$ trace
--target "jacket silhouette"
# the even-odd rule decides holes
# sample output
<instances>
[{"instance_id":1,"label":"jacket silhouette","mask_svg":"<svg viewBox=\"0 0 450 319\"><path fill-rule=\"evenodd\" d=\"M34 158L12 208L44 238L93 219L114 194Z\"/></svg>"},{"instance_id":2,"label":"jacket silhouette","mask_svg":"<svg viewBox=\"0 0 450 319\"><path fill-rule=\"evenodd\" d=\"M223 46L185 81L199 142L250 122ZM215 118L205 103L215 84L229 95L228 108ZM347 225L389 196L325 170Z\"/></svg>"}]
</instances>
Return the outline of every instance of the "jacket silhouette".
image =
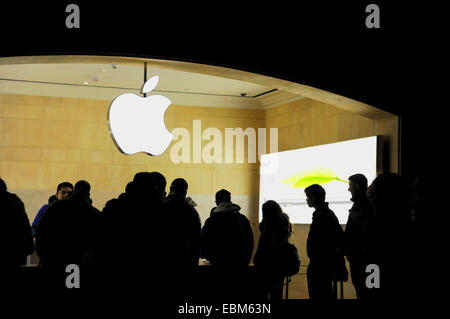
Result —
<instances>
[{"instance_id":1,"label":"jacket silhouette","mask_svg":"<svg viewBox=\"0 0 450 319\"><path fill-rule=\"evenodd\" d=\"M2 255L0 266L1 268L11 270L16 269L21 265L26 264L26 257L34 252L34 247L29 220L25 211L24 204L18 196L7 191L6 185L3 180L0 179L0 205L1 209L0 218L0 251Z\"/></svg>"},{"instance_id":2,"label":"jacket silhouette","mask_svg":"<svg viewBox=\"0 0 450 319\"><path fill-rule=\"evenodd\" d=\"M49 206L39 222L36 233L36 246L37 252L40 258L40 265L49 268L63 270L69 264L75 264L79 266L85 262L85 259L94 246L97 238L99 227L100 212L96 208L91 205L88 195L81 191L75 191L69 198L54 202Z\"/></svg>"},{"instance_id":3,"label":"jacket silhouette","mask_svg":"<svg viewBox=\"0 0 450 319\"><path fill-rule=\"evenodd\" d=\"M281 207L275 201L269 200L262 206L263 218L260 224L261 235L259 239L257 250L254 257L254 263L259 275L259 281L263 291L265 291L267 297L272 300L282 298L282 291L284 278L298 273L300 266L300 260L297 248L288 241L292 233L292 227L287 214L283 213Z\"/></svg>"},{"instance_id":4,"label":"jacket silhouette","mask_svg":"<svg viewBox=\"0 0 450 319\"><path fill-rule=\"evenodd\" d=\"M101 222L98 242L89 257L89 263L90 275L93 288L104 295L114 297L118 296L125 297L158 297L161 289L165 284L166 278L160 273L165 266L161 257L161 243L164 239L164 230L161 226L161 207L162 195L158 192L152 176L147 172L136 173L134 180L127 185L125 192L107 202L101 213Z\"/></svg>"},{"instance_id":5,"label":"jacket silhouette","mask_svg":"<svg viewBox=\"0 0 450 319\"><path fill-rule=\"evenodd\" d=\"M371 221L373 221L373 215L371 206L366 196L364 194L352 197L353 204L349 212L348 220L346 226L344 233L344 249L349 261L356 260L365 254L367 250L368 240L367 236L368 226Z\"/></svg>"},{"instance_id":6,"label":"jacket silhouette","mask_svg":"<svg viewBox=\"0 0 450 319\"><path fill-rule=\"evenodd\" d=\"M380 289L371 289L371 298L415 298L417 280L415 279L422 271L414 238L413 226L411 218L410 202L410 191L409 184L400 175L393 173L382 173L376 177L368 189L367 193L374 210L374 221L369 224L369 263L378 265L380 273Z\"/></svg>"},{"instance_id":7,"label":"jacket silhouette","mask_svg":"<svg viewBox=\"0 0 450 319\"><path fill-rule=\"evenodd\" d=\"M308 268L308 287L310 294L310 298L323 298L328 299L333 298L332 294L332 281L346 281L348 274L345 265L345 260L341 250L343 235L343 230L338 220L333 211L329 209L327 202L322 202L316 209L313 214L312 222L307 240L307 252L310 262Z\"/></svg>"},{"instance_id":8,"label":"jacket silhouette","mask_svg":"<svg viewBox=\"0 0 450 319\"><path fill-rule=\"evenodd\" d=\"M367 289L365 282L367 275L365 271L366 267L369 263L369 224L373 223L374 215L373 217L372 208L367 198L363 192L352 197L353 204L350 210L344 234L344 239L343 250L349 262L352 281L358 298L367 298Z\"/></svg>"},{"instance_id":9,"label":"jacket silhouette","mask_svg":"<svg viewBox=\"0 0 450 319\"><path fill-rule=\"evenodd\" d=\"M224 266L237 267L248 266L251 258L254 244L253 235L251 227L247 217L240 213L240 207L232 202L222 202L211 212L211 216L205 222L202 235L202 252L204 257L210 261L212 265L220 267Z\"/></svg>"},{"instance_id":10,"label":"jacket silhouette","mask_svg":"<svg viewBox=\"0 0 450 319\"><path fill-rule=\"evenodd\" d=\"M1 255L0 270L0 298L4 296L12 297L10 296L18 297L22 295L24 285L23 278L20 266L26 264L26 257L34 252L34 244L31 235L31 230L28 218L25 211L24 204L17 195L7 192L7 187L4 181L0 178L0 251Z\"/></svg>"},{"instance_id":11,"label":"jacket silhouette","mask_svg":"<svg viewBox=\"0 0 450 319\"><path fill-rule=\"evenodd\" d=\"M179 268L190 270L198 265L200 253L201 230L201 224L199 215L195 208L188 203L184 197L173 194L169 194L162 204L162 214L161 218L165 220L165 225L170 225L170 233L162 242L165 251L163 253L164 257Z\"/></svg>"},{"instance_id":12,"label":"jacket silhouette","mask_svg":"<svg viewBox=\"0 0 450 319\"><path fill-rule=\"evenodd\" d=\"M330 264L335 260L341 245L343 237L343 231L336 216L333 211L330 210L326 201L314 211L311 225L307 240L307 254L310 260L310 263L321 262L332 265Z\"/></svg>"}]
</instances>

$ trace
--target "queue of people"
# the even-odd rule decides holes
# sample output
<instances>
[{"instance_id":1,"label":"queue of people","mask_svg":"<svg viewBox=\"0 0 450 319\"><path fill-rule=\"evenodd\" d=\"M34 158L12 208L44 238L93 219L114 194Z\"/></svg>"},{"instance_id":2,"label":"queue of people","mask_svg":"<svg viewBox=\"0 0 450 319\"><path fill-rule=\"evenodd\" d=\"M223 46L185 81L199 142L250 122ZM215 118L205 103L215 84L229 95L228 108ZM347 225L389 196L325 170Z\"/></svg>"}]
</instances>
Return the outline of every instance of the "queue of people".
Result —
<instances>
[{"instance_id":1,"label":"queue of people","mask_svg":"<svg viewBox=\"0 0 450 319\"><path fill-rule=\"evenodd\" d=\"M40 209L31 228L22 202L16 195L9 193L5 182L0 179L0 201L2 209L2 251L1 276L5 277L18 271L35 248L49 288L53 292L67 291L65 283L67 265L77 265L83 275L83 291L96 296L123 296L163 298L185 298L197 294L199 284L197 274L200 257L208 260L220 281L206 283L208 288L226 291L231 297L240 292L243 298L248 291L238 285L246 280L254 246L253 232L248 219L231 199L231 193L224 189L217 191L215 198L216 203L203 227L193 199L187 197L188 182L180 177L172 181L166 195L166 178L160 172L138 172L126 186L125 191L117 197L108 201L102 211L95 208L90 197L90 184L82 179L73 185L68 182L59 184L54 198ZM377 176L369 188L365 176L356 174L349 177L349 190L353 203L344 231L327 201L324 188L316 184L306 187L305 192L308 206L314 210L306 245L309 262L307 273L308 291L311 299L336 299L334 283L348 280L345 258L349 261L351 278L358 298L408 297L411 292L408 283L413 255L414 240L408 187L398 174L384 173ZM253 261L257 280L247 283L265 299L281 299L284 279L299 273L300 259L298 249L289 240L294 230L288 217L277 202L269 199L262 207L263 218L259 227L260 235ZM373 289L367 285L367 265L377 265L381 274L381 288Z\"/></svg>"}]
</instances>

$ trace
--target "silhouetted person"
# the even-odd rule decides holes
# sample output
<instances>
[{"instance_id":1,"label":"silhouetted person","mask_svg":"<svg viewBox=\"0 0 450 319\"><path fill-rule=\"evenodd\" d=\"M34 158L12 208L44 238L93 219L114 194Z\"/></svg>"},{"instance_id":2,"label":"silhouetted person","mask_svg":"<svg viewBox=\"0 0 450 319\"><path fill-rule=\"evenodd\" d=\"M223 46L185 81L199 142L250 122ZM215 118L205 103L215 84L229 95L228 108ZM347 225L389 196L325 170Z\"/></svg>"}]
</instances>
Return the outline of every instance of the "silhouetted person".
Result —
<instances>
[{"instance_id":1,"label":"silhouetted person","mask_svg":"<svg viewBox=\"0 0 450 319\"><path fill-rule=\"evenodd\" d=\"M81 272L87 256L94 246L98 235L100 213L96 208L92 206L89 196L90 192L90 186L87 181L81 180L75 184L74 191L67 199L59 200L49 206L38 225L36 235L36 246L37 252L40 258L40 264L51 273L57 281L56 286L63 288L64 282L61 277L65 272L66 266L70 264L75 264L79 266Z\"/></svg>"},{"instance_id":2,"label":"silhouetted person","mask_svg":"<svg viewBox=\"0 0 450 319\"><path fill-rule=\"evenodd\" d=\"M73 190L73 185L69 182L63 182L59 184L58 183L57 189L55 194L51 196L48 200L48 203L43 205L39 210L32 224L32 234L35 238L37 226L44 213L50 204L56 200L60 200L69 197Z\"/></svg>"},{"instance_id":3,"label":"silhouetted person","mask_svg":"<svg viewBox=\"0 0 450 319\"><path fill-rule=\"evenodd\" d=\"M0 210L1 208L0 221L1 228L0 235L0 252L1 256L0 269L0 278L8 279L11 271L14 272L22 265L26 264L26 257L34 252L34 248L29 221L22 201L18 196L7 191L6 183L0 178Z\"/></svg>"},{"instance_id":4,"label":"silhouetted person","mask_svg":"<svg viewBox=\"0 0 450 319\"><path fill-rule=\"evenodd\" d=\"M240 213L240 207L231 202L231 194L226 190L222 189L216 193L216 201L217 207L211 212L211 216L206 220L203 229L202 240L203 254L206 259L208 259L213 266L222 267L244 267L248 266L251 258L254 244L252 230L249 222L246 216Z\"/></svg>"},{"instance_id":5,"label":"silhouetted person","mask_svg":"<svg viewBox=\"0 0 450 319\"><path fill-rule=\"evenodd\" d=\"M420 263L417 253L414 246L410 206L410 187L402 177L394 173L384 173L378 175L367 190L368 197L373 207L375 216L374 222L369 224L370 241L369 242L370 262L379 266L380 272L380 289L372 288L371 292L375 297L386 298L405 298L414 297L416 278L420 273L417 267Z\"/></svg>"},{"instance_id":6,"label":"silhouetted person","mask_svg":"<svg viewBox=\"0 0 450 319\"><path fill-rule=\"evenodd\" d=\"M89 255L87 261L89 272L89 285L95 289L97 294L105 295L109 297L116 296L121 292L125 292L130 287L125 287L124 281L129 272L131 272L129 264L134 262L126 252L130 245L134 245L130 237L135 231L132 224L133 216L131 209L131 198L133 190L133 181L130 181L125 188L125 192L121 193L118 197L107 201L100 215L100 224L98 238L95 246Z\"/></svg>"},{"instance_id":7,"label":"silhouetted person","mask_svg":"<svg viewBox=\"0 0 450 319\"><path fill-rule=\"evenodd\" d=\"M254 242L252 230L247 217L240 213L240 207L231 202L231 194L227 190L223 189L216 193L215 199L217 207L212 209L210 217L206 220L202 232L202 256L208 260L211 264L209 271L213 276L207 284L208 297L212 297L218 299L232 297L238 299L248 297L254 288L251 279L251 273L248 266L252 255Z\"/></svg>"},{"instance_id":8,"label":"silhouetted person","mask_svg":"<svg viewBox=\"0 0 450 319\"><path fill-rule=\"evenodd\" d=\"M188 183L183 178L178 178L173 180L170 186L170 192L163 202L161 214L161 225L167 227L163 237L159 240L162 250L161 259L165 266L164 273L168 281L168 287L169 291L172 296L180 297L189 293L187 289L191 289L189 280L196 269L198 265L200 253L201 227L201 223L199 215L195 208L186 201L186 196L188 188ZM172 288L176 286L176 291Z\"/></svg>"},{"instance_id":9,"label":"silhouetted person","mask_svg":"<svg viewBox=\"0 0 450 319\"><path fill-rule=\"evenodd\" d=\"M429 176L423 175L419 175L414 181L412 193L412 213L414 229L415 245L415 250L418 256L427 256L427 262L420 263L420 272L427 276L416 276L414 281L417 293L415 297L424 298L441 298L448 294L448 286L442 283L449 283L448 246L448 214L445 214L443 209L446 205L442 206L441 194L438 192L444 192L447 190L437 188L434 179Z\"/></svg>"},{"instance_id":10,"label":"silhouetted person","mask_svg":"<svg viewBox=\"0 0 450 319\"><path fill-rule=\"evenodd\" d=\"M160 272L164 262L161 257L161 242L164 238L163 233L167 236L167 229L162 229L161 220L161 204L165 191L165 178L160 173L140 172L135 174L133 181L127 184L125 192L121 194L115 199L109 200L101 212L101 225L100 238L89 260L92 271L92 281L96 289L111 297L122 296L129 296L140 297L144 296L159 297L160 291L163 287L166 279L161 276Z\"/></svg>"},{"instance_id":11,"label":"silhouetted person","mask_svg":"<svg viewBox=\"0 0 450 319\"><path fill-rule=\"evenodd\" d=\"M435 220L436 216L430 210L431 202L436 200L434 198L436 195L436 189L430 186L431 181L427 179L423 176L418 176L415 180L413 184L411 198L411 209L412 211L411 216L414 223L425 230L429 227L433 227L435 224Z\"/></svg>"},{"instance_id":12,"label":"silhouetted person","mask_svg":"<svg viewBox=\"0 0 450 319\"><path fill-rule=\"evenodd\" d=\"M263 288L269 299L281 299L284 279L285 277L294 275L299 271L300 265L300 260L297 248L288 241L292 233L292 227L288 215L284 213L278 203L272 200L263 203L262 210L263 219L260 224L261 235L259 239L258 247L254 257L254 264L259 273Z\"/></svg>"},{"instance_id":13,"label":"silhouetted person","mask_svg":"<svg viewBox=\"0 0 450 319\"><path fill-rule=\"evenodd\" d=\"M131 182L128 182L125 188L125 192L119 194L117 198L114 198L107 201L101 213L101 216L105 216L113 218L112 214L113 215L116 214L120 214L124 213L120 211L116 209L117 205L130 199L131 194L133 191L133 181L129 181Z\"/></svg>"},{"instance_id":14,"label":"silhouetted person","mask_svg":"<svg viewBox=\"0 0 450 319\"><path fill-rule=\"evenodd\" d=\"M334 299L332 281L342 280L345 271L345 261L340 250L343 238L343 231L336 216L325 201L325 190L319 185L315 184L305 188L306 199L308 206L315 209L313 215L307 240L307 254L310 260L307 271L307 278L309 295L311 299Z\"/></svg>"},{"instance_id":15,"label":"silhouetted person","mask_svg":"<svg viewBox=\"0 0 450 319\"><path fill-rule=\"evenodd\" d=\"M353 204L349 212L348 219L344 233L344 252L349 262L351 277L356 293L358 299L367 298L367 288L365 282L367 275L365 270L368 264L368 225L373 219L373 213L372 208L366 195L367 187L367 178L361 174L356 174L349 177L349 190Z\"/></svg>"},{"instance_id":16,"label":"silhouetted person","mask_svg":"<svg viewBox=\"0 0 450 319\"><path fill-rule=\"evenodd\" d=\"M163 174L155 171L150 173L152 177L155 184L156 190L159 194L162 200L166 197L166 186L167 182L166 179Z\"/></svg>"}]
</instances>

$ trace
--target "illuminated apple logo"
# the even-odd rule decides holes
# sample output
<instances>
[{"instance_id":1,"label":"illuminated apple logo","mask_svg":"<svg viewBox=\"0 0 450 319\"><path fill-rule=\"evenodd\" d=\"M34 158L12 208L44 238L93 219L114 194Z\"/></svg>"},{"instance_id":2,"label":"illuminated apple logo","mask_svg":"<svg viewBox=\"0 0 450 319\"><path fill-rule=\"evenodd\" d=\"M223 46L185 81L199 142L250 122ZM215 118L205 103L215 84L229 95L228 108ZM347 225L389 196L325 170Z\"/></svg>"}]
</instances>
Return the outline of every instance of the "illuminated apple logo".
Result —
<instances>
[{"instance_id":1,"label":"illuminated apple logo","mask_svg":"<svg viewBox=\"0 0 450 319\"><path fill-rule=\"evenodd\" d=\"M140 152L144 152L150 155L161 155L165 151L172 141L173 135L168 131L164 121L164 114L171 102L167 97L160 95L153 95L146 97L141 97L131 93L127 93L119 96L113 100L110 106L108 114L108 118L111 136L118 149L123 153L128 154L134 154ZM157 85L159 80L159 76L154 76L144 83L141 93L150 93Z\"/></svg>"}]
</instances>

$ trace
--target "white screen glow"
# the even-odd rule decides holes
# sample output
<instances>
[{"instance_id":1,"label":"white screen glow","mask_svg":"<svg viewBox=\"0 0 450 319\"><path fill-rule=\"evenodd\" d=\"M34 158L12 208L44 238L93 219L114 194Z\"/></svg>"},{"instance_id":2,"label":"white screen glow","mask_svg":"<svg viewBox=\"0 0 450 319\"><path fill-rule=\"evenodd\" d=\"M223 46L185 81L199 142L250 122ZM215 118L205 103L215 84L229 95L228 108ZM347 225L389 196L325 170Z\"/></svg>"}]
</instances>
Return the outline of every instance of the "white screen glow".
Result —
<instances>
[{"instance_id":1,"label":"white screen glow","mask_svg":"<svg viewBox=\"0 0 450 319\"><path fill-rule=\"evenodd\" d=\"M262 204L268 200L275 200L280 204L284 212L288 214L293 224L310 224L312 220L312 214L315 208L310 208L306 203L306 196L303 188L294 188L282 182L297 173L317 169L326 169L334 171L340 179L347 181L349 176L359 173L366 175L369 184L376 178L377 148L377 136L364 138L329 144L269 154L262 155L261 163L277 167L271 171L263 173L263 169L261 166L260 183L259 218L260 222L262 218ZM334 211L339 220L340 224L347 224L348 212L352 205L351 196L348 190L349 184L338 180L333 180L322 185L326 192L326 200L329 204L330 209Z\"/></svg>"}]
</instances>

